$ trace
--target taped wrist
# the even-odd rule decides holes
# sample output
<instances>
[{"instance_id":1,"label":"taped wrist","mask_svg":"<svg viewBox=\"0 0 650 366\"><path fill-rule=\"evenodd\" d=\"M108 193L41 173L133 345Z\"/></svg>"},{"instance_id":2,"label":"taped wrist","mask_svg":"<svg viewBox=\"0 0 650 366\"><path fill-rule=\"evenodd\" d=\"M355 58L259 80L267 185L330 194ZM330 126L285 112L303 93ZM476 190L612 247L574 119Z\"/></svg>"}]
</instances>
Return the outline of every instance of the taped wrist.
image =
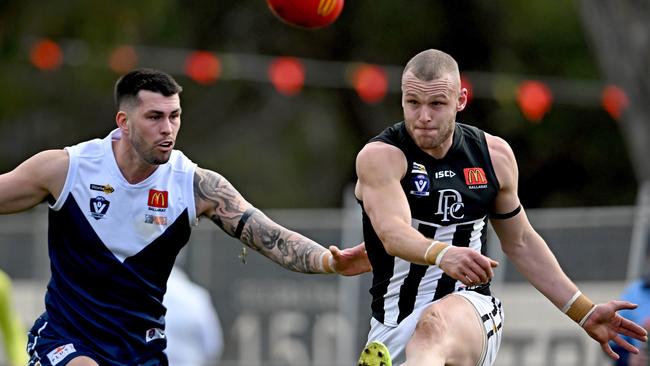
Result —
<instances>
[{"instance_id":1,"label":"taped wrist","mask_svg":"<svg viewBox=\"0 0 650 366\"><path fill-rule=\"evenodd\" d=\"M434 240L427 249L424 254L424 262L430 265L439 265L442 257L451 246L445 243L438 241Z\"/></svg>"},{"instance_id":2,"label":"taped wrist","mask_svg":"<svg viewBox=\"0 0 650 366\"><path fill-rule=\"evenodd\" d=\"M590 299L581 293L581 291L577 291L570 300L566 303L562 309L564 313L581 326L585 323L588 318L593 312L596 306Z\"/></svg>"},{"instance_id":3,"label":"taped wrist","mask_svg":"<svg viewBox=\"0 0 650 366\"><path fill-rule=\"evenodd\" d=\"M335 273L333 255L328 251L324 251L320 256L319 262L321 267L321 271L324 273Z\"/></svg>"}]
</instances>

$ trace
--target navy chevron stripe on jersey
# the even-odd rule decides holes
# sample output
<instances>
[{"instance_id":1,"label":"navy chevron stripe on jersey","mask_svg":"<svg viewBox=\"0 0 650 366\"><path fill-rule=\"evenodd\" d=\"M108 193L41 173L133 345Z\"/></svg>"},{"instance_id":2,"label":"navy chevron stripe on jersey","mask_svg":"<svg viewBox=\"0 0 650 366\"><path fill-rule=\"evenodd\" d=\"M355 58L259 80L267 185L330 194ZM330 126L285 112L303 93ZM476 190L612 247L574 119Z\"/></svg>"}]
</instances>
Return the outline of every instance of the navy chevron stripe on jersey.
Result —
<instances>
[{"instance_id":1,"label":"navy chevron stripe on jersey","mask_svg":"<svg viewBox=\"0 0 650 366\"><path fill-rule=\"evenodd\" d=\"M83 345L94 352L100 364L111 366L137 365L161 356L166 344L164 333L164 315L166 311L162 303L168 277L178 252L187 242L196 219L193 185L193 178L196 166L179 151L173 150L168 162L158 166L148 178L138 184L130 184L121 174L112 149L112 142L121 138L120 130L115 130L102 140L96 139L66 148L70 159L66 180L61 194L49 208L48 246L52 272L45 299L46 317L50 331L70 343Z\"/></svg>"},{"instance_id":2,"label":"navy chevron stripe on jersey","mask_svg":"<svg viewBox=\"0 0 650 366\"><path fill-rule=\"evenodd\" d=\"M134 354L151 354L165 345L163 338L147 346L143 337L147 329L155 328L164 329L164 320L165 309L162 303L166 282L177 254L189 238L190 230L186 211L170 225L165 232L140 252L121 263L103 243L89 224L84 213L70 196L60 211L49 210L49 241L57 244L57 250L50 250L51 265L56 268L48 285L46 308L51 324L57 327L57 331L68 338L81 340L83 344L92 346L101 356L126 360ZM138 328L140 332L129 332Z\"/></svg>"},{"instance_id":3,"label":"navy chevron stripe on jersey","mask_svg":"<svg viewBox=\"0 0 650 366\"><path fill-rule=\"evenodd\" d=\"M403 121L388 128L370 141L393 145L402 151L407 161L406 173L400 182L410 208L413 227L429 238L459 246L469 247L480 252L486 244L487 218L493 205L499 186L490 158L484 132L472 126L456 123L452 145L446 155L440 159L433 158L418 147L408 134ZM373 268L373 280L371 289L373 318L388 326L397 325L416 308L461 289L464 285L448 276L439 267L417 265L387 254L372 226L360 200L363 212L363 232L369 259Z\"/></svg>"}]
</instances>

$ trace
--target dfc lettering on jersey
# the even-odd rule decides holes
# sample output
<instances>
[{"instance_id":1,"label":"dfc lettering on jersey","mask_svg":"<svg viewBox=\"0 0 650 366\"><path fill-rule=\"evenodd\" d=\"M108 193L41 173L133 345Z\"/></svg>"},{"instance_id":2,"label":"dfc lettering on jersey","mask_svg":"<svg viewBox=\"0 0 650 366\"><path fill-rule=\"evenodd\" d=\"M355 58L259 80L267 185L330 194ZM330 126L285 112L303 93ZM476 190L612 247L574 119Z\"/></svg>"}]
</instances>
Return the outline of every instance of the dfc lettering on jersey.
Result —
<instances>
[{"instance_id":1,"label":"dfc lettering on jersey","mask_svg":"<svg viewBox=\"0 0 650 366\"><path fill-rule=\"evenodd\" d=\"M443 216L441 221L446 222L450 221L450 218L455 219L462 219L464 216L464 214L460 212L464 205L462 201L462 197L460 193L453 189L445 189L439 191L439 196L438 209L435 215L441 215Z\"/></svg>"}]
</instances>

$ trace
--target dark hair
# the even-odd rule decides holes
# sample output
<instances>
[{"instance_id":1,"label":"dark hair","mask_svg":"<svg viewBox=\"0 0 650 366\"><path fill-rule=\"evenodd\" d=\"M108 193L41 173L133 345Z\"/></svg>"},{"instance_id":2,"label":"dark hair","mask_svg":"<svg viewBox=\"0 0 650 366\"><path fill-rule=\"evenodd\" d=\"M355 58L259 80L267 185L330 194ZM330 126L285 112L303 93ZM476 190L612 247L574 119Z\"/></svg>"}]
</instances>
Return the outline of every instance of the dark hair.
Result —
<instances>
[{"instance_id":1,"label":"dark hair","mask_svg":"<svg viewBox=\"0 0 650 366\"><path fill-rule=\"evenodd\" d=\"M164 96L170 96L182 92L182 87L176 82L172 76L159 70L142 68L134 70L124 75L117 80L114 89L114 99L116 107L119 109L123 102L132 103L136 106L139 101L137 95L140 90L145 90L162 94Z\"/></svg>"}]
</instances>

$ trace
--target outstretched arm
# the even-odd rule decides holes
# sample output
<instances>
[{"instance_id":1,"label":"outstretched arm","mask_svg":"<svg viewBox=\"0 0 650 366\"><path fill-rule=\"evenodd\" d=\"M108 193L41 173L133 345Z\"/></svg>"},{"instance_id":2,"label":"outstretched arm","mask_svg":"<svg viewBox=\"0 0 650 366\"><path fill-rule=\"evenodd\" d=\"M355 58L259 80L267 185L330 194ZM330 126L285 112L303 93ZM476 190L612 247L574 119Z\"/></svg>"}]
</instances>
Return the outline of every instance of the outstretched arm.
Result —
<instances>
[{"instance_id":1,"label":"outstretched arm","mask_svg":"<svg viewBox=\"0 0 650 366\"><path fill-rule=\"evenodd\" d=\"M0 214L5 214L23 211L33 207L40 203L50 194L57 198L61 191L67 174L69 158L66 150L47 150L39 153L30 158L11 171L0 175Z\"/></svg>"},{"instance_id":2,"label":"outstretched arm","mask_svg":"<svg viewBox=\"0 0 650 366\"><path fill-rule=\"evenodd\" d=\"M245 200L237 190L222 176L210 170L197 168L194 178L194 191L198 214L208 218L230 235L239 239L246 245L284 267L293 271L307 273L328 273L335 272L346 275L356 275L370 270L370 265L364 250L356 247L340 251L335 247L329 250L310 239L298 233L285 228L273 221Z\"/></svg>"},{"instance_id":3,"label":"outstretched arm","mask_svg":"<svg viewBox=\"0 0 650 366\"><path fill-rule=\"evenodd\" d=\"M532 227L523 209L518 214L506 219L492 219L491 222L501 242L502 250L528 280L535 287L557 307L582 326L591 337L600 343L604 352L616 360L618 356L607 343L611 340L634 353L638 353L637 349L621 338L620 334L625 335L647 342L647 334L640 326L618 315L617 311L624 309L634 309L636 305L622 301L613 301L595 306L587 297L581 296L576 285L569 279L561 268L555 257L544 240ZM517 194L518 171L514 155L507 143L498 137L487 135L487 139L491 157L501 188L496 200L494 211L502 214L513 212L520 204Z\"/></svg>"}]
</instances>

